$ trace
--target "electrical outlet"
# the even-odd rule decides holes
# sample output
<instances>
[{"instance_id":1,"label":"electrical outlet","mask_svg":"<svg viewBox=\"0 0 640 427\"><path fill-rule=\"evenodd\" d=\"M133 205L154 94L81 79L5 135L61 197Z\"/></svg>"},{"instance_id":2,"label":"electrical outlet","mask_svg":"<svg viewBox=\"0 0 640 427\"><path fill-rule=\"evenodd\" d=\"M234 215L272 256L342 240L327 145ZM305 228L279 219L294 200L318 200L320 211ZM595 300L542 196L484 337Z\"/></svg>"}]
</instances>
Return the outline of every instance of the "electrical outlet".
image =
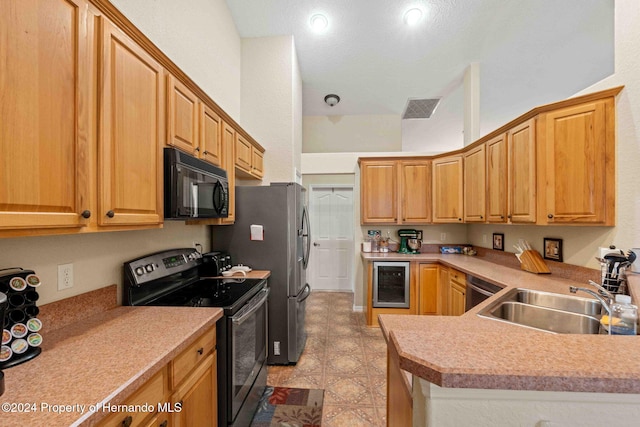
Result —
<instances>
[{"instance_id":1,"label":"electrical outlet","mask_svg":"<svg viewBox=\"0 0 640 427\"><path fill-rule=\"evenodd\" d=\"M58 265L58 291L60 291L74 287L73 286L73 263Z\"/></svg>"},{"instance_id":2,"label":"electrical outlet","mask_svg":"<svg viewBox=\"0 0 640 427\"><path fill-rule=\"evenodd\" d=\"M442 241L446 241L446 238L447 234L445 233L441 233L441 237L440 240Z\"/></svg>"},{"instance_id":3,"label":"electrical outlet","mask_svg":"<svg viewBox=\"0 0 640 427\"><path fill-rule=\"evenodd\" d=\"M484 244L488 243L488 238L487 234L483 234L483 242Z\"/></svg>"}]
</instances>

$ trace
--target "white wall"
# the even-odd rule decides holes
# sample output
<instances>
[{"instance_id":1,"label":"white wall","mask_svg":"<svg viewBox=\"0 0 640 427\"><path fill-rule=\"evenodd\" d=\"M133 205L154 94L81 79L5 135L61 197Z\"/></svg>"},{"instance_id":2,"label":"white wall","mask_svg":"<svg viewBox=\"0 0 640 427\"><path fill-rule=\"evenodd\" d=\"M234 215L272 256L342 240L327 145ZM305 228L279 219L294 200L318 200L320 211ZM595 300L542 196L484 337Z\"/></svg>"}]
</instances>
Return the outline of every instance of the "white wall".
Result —
<instances>
[{"instance_id":1,"label":"white wall","mask_svg":"<svg viewBox=\"0 0 640 427\"><path fill-rule=\"evenodd\" d=\"M616 111L617 117L616 126L617 210L616 227L540 227L473 225L469 226L469 237L473 245L490 247L482 242L482 235L496 231L505 232L506 250L513 251L510 245L520 237L527 238L540 251L544 237L556 237L564 239L565 262L596 268L600 265L594 259L597 247L613 244L619 248L626 249L640 246L640 186L634 184L640 165L640 72L640 55L640 29L637 24L640 20L640 2L633 0L617 0L615 6L615 74L576 94L580 95L622 85L626 86L617 97Z\"/></svg>"},{"instance_id":2,"label":"white wall","mask_svg":"<svg viewBox=\"0 0 640 427\"><path fill-rule=\"evenodd\" d=\"M402 151L402 140L401 117L397 115L352 115L348 116L331 115L327 116L305 116L303 122L303 153L349 152L387 152Z\"/></svg>"},{"instance_id":3,"label":"white wall","mask_svg":"<svg viewBox=\"0 0 640 427\"><path fill-rule=\"evenodd\" d=\"M175 247L191 247L194 241L201 243L206 251L211 249L209 226L187 226L182 222L165 222L165 229L101 233L78 235L0 239L0 268L17 266L35 270L44 282L39 289L41 295L39 305L122 282L122 263L129 260L152 252ZM226 4L224 0L193 0L188 3L165 0L113 0L113 4L120 10L229 114L237 120L240 115L240 70L241 50L240 39ZM74 288L57 292L57 264L74 263Z\"/></svg>"},{"instance_id":4,"label":"white wall","mask_svg":"<svg viewBox=\"0 0 640 427\"><path fill-rule=\"evenodd\" d=\"M242 125L265 149L264 166L265 172L263 183L282 181L294 181L294 168L300 168L299 159L300 154L296 151L296 147L301 147L301 135L299 122L302 118L301 107L301 83L294 43L292 36L276 36L278 37L242 38L241 121Z\"/></svg>"},{"instance_id":5,"label":"white wall","mask_svg":"<svg viewBox=\"0 0 640 427\"><path fill-rule=\"evenodd\" d=\"M225 0L190 0L186 2L170 0L110 0L114 5L123 13L227 113L242 125L240 121L241 40Z\"/></svg>"}]
</instances>

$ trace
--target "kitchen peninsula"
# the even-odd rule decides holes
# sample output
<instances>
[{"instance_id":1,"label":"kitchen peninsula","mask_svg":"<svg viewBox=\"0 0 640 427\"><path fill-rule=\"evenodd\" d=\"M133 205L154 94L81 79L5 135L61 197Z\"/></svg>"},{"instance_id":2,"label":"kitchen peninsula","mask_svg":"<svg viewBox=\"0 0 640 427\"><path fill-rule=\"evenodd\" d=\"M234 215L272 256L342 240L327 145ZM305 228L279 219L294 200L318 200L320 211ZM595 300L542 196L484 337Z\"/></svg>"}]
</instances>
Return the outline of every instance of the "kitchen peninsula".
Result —
<instances>
[{"instance_id":1,"label":"kitchen peninsula","mask_svg":"<svg viewBox=\"0 0 640 427\"><path fill-rule=\"evenodd\" d=\"M478 317L477 312L511 288L520 287L569 295L569 285L583 286L582 283L549 275L541 276L494 264L475 257L432 254L406 255L390 254L363 254L363 260L403 260L447 266L503 286L505 290L460 316L379 315L379 321L389 347L388 420L405 419L397 425L429 426L434 425L532 425L547 420L560 425L603 425L609 421L614 411L618 420L636 420L640 418L640 364L637 357L640 352L640 341L637 337L586 335L551 334ZM637 301L640 294L640 277L633 276L629 279L632 297Z\"/></svg>"}]
</instances>

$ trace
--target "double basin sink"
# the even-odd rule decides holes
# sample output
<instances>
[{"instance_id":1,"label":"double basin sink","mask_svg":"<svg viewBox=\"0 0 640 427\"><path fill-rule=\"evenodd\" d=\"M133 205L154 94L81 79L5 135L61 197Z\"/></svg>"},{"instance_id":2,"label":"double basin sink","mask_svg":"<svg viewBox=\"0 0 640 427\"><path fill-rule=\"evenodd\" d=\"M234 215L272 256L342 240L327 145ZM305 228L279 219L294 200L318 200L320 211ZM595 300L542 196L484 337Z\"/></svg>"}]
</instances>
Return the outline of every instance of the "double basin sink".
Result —
<instances>
[{"instance_id":1,"label":"double basin sink","mask_svg":"<svg viewBox=\"0 0 640 427\"><path fill-rule=\"evenodd\" d=\"M520 288L516 288L509 291L477 314L482 317L514 324L521 326L553 333L578 334L598 334L600 330L600 321L602 306L598 300Z\"/></svg>"}]
</instances>

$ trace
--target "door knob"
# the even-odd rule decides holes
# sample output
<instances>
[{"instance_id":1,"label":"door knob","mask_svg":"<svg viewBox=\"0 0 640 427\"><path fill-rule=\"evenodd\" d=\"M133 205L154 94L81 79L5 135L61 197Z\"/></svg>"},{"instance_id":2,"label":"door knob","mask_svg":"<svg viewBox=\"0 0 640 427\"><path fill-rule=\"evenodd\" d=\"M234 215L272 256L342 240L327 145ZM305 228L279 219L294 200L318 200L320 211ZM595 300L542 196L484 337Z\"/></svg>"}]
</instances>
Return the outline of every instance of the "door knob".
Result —
<instances>
[{"instance_id":1,"label":"door knob","mask_svg":"<svg viewBox=\"0 0 640 427\"><path fill-rule=\"evenodd\" d=\"M316 242L315 242L312 244L316 247L320 246L320 244Z\"/></svg>"}]
</instances>

